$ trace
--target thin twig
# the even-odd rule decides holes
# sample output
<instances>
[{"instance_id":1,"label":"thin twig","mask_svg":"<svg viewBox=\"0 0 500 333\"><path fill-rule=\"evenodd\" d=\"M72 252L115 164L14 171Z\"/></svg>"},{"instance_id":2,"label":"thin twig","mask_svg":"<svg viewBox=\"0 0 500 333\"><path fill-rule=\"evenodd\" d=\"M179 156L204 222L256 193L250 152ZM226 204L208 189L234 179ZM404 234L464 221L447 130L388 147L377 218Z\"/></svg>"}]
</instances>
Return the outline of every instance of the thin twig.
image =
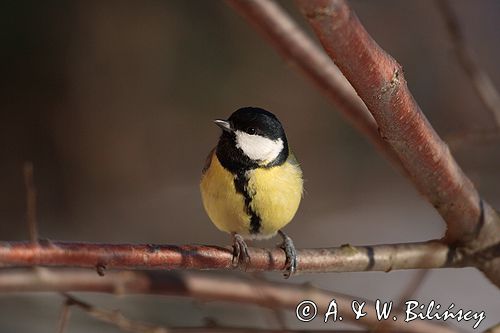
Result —
<instances>
[{"instance_id":1,"label":"thin twig","mask_svg":"<svg viewBox=\"0 0 500 333\"><path fill-rule=\"evenodd\" d=\"M166 245L78 243L51 241L39 245L26 242L0 242L0 267L22 267L31 266L95 268L104 266L108 269L168 269L233 270L233 251L228 248L204 245ZM343 245L339 247L315 249L297 249L298 272L342 272L365 271L383 271L387 272L391 270L473 266L475 257L464 257L460 252L456 252L443 242L437 240L425 242L367 246ZM245 267L247 271L285 271L286 254L279 248L266 249L262 248L248 248L251 260ZM493 247L487 252L481 252L481 258L488 256L498 256Z\"/></svg>"},{"instance_id":2,"label":"thin twig","mask_svg":"<svg viewBox=\"0 0 500 333\"><path fill-rule=\"evenodd\" d=\"M400 295L396 304L395 310L398 312L402 312L404 308L404 305L407 300L412 299L418 290L422 285L427 277L430 270L420 270L415 274L410 282L403 291Z\"/></svg>"},{"instance_id":3,"label":"thin twig","mask_svg":"<svg viewBox=\"0 0 500 333\"><path fill-rule=\"evenodd\" d=\"M26 217L29 230L29 234L31 242L35 244L38 242L37 217L37 209L36 205L37 201L36 188L34 184L34 177L33 166L32 162L26 162L23 169L24 171L24 179L26 191Z\"/></svg>"},{"instance_id":4,"label":"thin twig","mask_svg":"<svg viewBox=\"0 0 500 333\"><path fill-rule=\"evenodd\" d=\"M279 329L282 330L286 330L287 326L283 311L279 308L274 308L270 310L272 311L272 319L274 319L275 324L277 324ZM250 275L250 276L258 281L260 281L267 282L268 280L264 274L263 272L254 272L254 273ZM259 288L254 291L259 293L262 292ZM270 314L266 311L266 315ZM269 323L270 327L273 323ZM271 320L268 321L271 322Z\"/></svg>"},{"instance_id":5,"label":"thin twig","mask_svg":"<svg viewBox=\"0 0 500 333\"><path fill-rule=\"evenodd\" d=\"M100 321L111 324L126 332L141 333L165 333L170 332L167 328L135 321L127 318L119 311L110 311L99 308L67 294L65 294L66 300L65 304L69 306L76 306L84 311L92 317Z\"/></svg>"},{"instance_id":6,"label":"thin twig","mask_svg":"<svg viewBox=\"0 0 500 333\"><path fill-rule=\"evenodd\" d=\"M73 305L78 307L97 320L110 324L124 331L135 333L195 333L199 332L218 333L248 332L249 333L279 333L294 332L314 333L314 331L298 331L282 329L278 330L272 330L255 328L210 326L206 327L182 327L168 328L136 321L126 318L120 311L111 311L99 308L65 293L65 296L69 305ZM320 332L343 333L352 333L352 331L322 331Z\"/></svg>"},{"instance_id":7,"label":"thin twig","mask_svg":"<svg viewBox=\"0 0 500 333\"><path fill-rule=\"evenodd\" d=\"M491 146L499 144L495 140L500 140L500 131L496 129L483 130L469 130L457 132L450 135L444 138L447 143L452 151L457 150L461 148L466 144L472 146L490 144Z\"/></svg>"},{"instance_id":8,"label":"thin twig","mask_svg":"<svg viewBox=\"0 0 500 333\"><path fill-rule=\"evenodd\" d=\"M155 325L134 321L123 316L122 312L116 311L111 311L96 307L75 297L65 293L64 296L66 299L63 310L69 314L70 306L77 306L92 317L98 320L112 325L124 331L136 333L195 333L199 332L218 333L231 333L236 332L241 333L245 332L252 333L283 333L290 332L297 333L301 332L308 333L318 333L318 331L302 331L282 329L275 330L240 327L235 328L231 327L216 326L192 327L181 327L167 328ZM337 330L333 331L325 330L321 330L322 333L352 333L352 331ZM63 333L65 331L60 329L59 333ZM359 333L364 331L355 331ZM64 325L66 324L66 318ZM65 312L63 315L66 316Z\"/></svg>"},{"instance_id":9,"label":"thin twig","mask_svg":"<svg viewBox=\"0 0 500 333\"><path fill-rule=\"evenodd\" d=\"M66 332L66 329L69 322L69 318L71 313L71 306L70 302L67 298L63 303L63 305L61 309L61 313L59 321L57 333L62 333Z\"/></svg>"},{"instance_id":10,"label":"thin twig","mask_svg":"<svg viewBox=\"0 0 500 333\"><path fill-rule=\"evenodd\" d=\"M336 301L339 309L351 309L352 300L366 301L359 298L316 288L310 285L292 285L288 283L283 283L243 279L232 276L194 273L154 271L135 271L119 272L109 271L103 278L89 271L77 270L53 270L46 270L45 275L38 275L29 270L17 270L0 272L0 292L70 292L98 292L122 295L135 294L149 294L190 297L203 301L223 301L257 305L273 309L277 308L295 311L299 303L305 300L312 300L318 307L318 319L323 316L332 300ZM418 321L404 322L404 317L395 321L390 320L389 326L392 330L404 332L425 332L446 333L457 332L453 329L427 321ZM341 311L344 321L370 328L376 328L379 324L375 312L374 302L367 301L365 308L367 315L357 321L352 311Z\"/></svg>"},{"instance_id":11,"label":"thin twig","mask_svg":"<svg viewBox=\"0 0 500 333\"><path fill-rule=\"evenodd\" d=\"M428 275L429 270L420 270L414 275L412 279L407 285L403 291L398 298L398 301L394 302L395 306L393 311L399 314L403 314L404 310L405 304L408 300L413 299L413 297L417 291L421 286L425 280ZM388 326L386 321L381 321L379 327L376 328L374 332L387 332L390 330Z\"/></svg>"},{"instance_id":12,"label":"thin twig","mask_svg":"<svg viewBox=\"0 0 500 333\"><path fill-rule=\"evenodd\" d=\"M474 58L471 50L467 44L459 21L448 0L437 0L437 7L444 20L459 63L468 77L485 108L490 111L497 125L497 130L500 129L500 96L492 81L485 71L482 69Z\"/></svg>"}]
</instances>

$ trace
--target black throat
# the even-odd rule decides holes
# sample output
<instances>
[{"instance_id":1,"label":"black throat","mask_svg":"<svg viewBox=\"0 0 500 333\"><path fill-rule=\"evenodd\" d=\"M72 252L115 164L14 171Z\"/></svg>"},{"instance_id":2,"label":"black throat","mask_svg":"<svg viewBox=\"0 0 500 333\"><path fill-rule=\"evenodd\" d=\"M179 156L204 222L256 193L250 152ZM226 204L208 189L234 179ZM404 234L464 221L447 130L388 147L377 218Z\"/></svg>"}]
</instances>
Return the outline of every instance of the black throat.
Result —
<instances>
[{"instance_id":1,"label":"black throat","mask_svg":"<svg viewBox=\"0 0 500 333\"><path fill-rule=\"evenodd\" d=\"M289 152L287 140L283 137L284 148L280 153L277 158L268 164L260 167L259 164L246 156L240 148L236 147L235 137L234 133L227 132L223 132L219 140L216 150L216 155L222 166L234 175L234 183L236 191L244 196L246 213L250 216L250 233L255 234L259 234L261 227L261 217L251 207L251 202L255 192L251 192L248 188L249 175L248 171L258 168L268 168L281 165L286 162Z\"/></svg>"},{"instance_id":2,"label":"black throat","mask_svg":"<svg viewBox=\"0 0 500 333\"><path fill-rule=\"evenodd\" d=\"M289 150L286 136L282 136L283 145L283 149L275 159L266 165L260 166L257 162L252 160L247 156L244 153L241 149L236 146L236 141L234 133L224 131L219 140L216 150L217 157L224 168L234 174L245 173L250 170L261 167L262 168L268 168L281 165L286 162L289 155Z\"/></svg>"}]
</instances>

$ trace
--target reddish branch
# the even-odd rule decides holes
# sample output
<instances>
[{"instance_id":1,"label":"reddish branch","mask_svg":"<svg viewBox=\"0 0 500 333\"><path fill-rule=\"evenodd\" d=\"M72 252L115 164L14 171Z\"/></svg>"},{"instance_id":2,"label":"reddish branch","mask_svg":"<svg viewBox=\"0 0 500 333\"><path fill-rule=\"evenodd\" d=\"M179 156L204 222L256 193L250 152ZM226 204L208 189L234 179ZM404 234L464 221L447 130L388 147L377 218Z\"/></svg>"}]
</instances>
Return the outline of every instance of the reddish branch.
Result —
<instances>
[{"instance_id":1,"label":"reddish branch","mask_svg":"<svg viewBox=\"0 0 500 333\"><path fill-rule=\"evenodd\" d=\"M393 58L383 51L369 35L344 0L307 0L298 2L304 14L308 19L326 50L340 68L365 103L377 122L382 136L394 149L422 193L426 195L448 223L447 237L451 241L471 239L475 234L480 214L479 195L453 159L446 145L442 142L421 111L407 87L401 67Z\"/></svg>"},{"instance_id":2,"label":"reddish branch","mask_svg":"<svg viewBox=\"0 0 500 333\"><path fill-rule=\"evenodd\" d=\"M368 315L359 320L355 320L353 312L349 311L353 297L316 288L309 285L295 285L287 283L270 282L261 280L214 275L171 272L156 272L152 271L140 272L108 272L103 278L89 271L61 270L42 270L38 273L31 270L20 270L0 273L0 292L32 292L55 291L64 292L68 291L99 292L122 295L131 294L147 294L192 297L198 300L209 301L225 301L257 305L269 308L287 309L295 311L298 304L304 300L312 300L318 305L318 314L324 314L330 303L334 298L337 303L339 309L347 309L341 313L344 320L367 327L374 328L380 324L375 315L375 307L373 303L368 301L364 309ZM414 321L406 323L402 320L404 316L398 321L389 320L387 324L390 329L401 332L425 332L448 333L455 332L453 329L425 321ZM353 298L361 302L366 300L359 298Z\"/></svg>"},{"instance_id":3,"label":"reddish branch","mask_svg":"<svg viewBox=\"0 0 500 333\"><path fill-rule=\"evenodd\" d=\"M264 0L229 1L254 23L259 26L269 39L287 58L291 59L332 98L351 121L391 158L397 156L415 184L439 211L448 225L446 239L453 247L439 241L416 243L354 247L349 245L326 249L302 249L298 251L299 272L387 271L401 269L476 266L483 270L493 282L500 286L500 220L492 208L481 199L472 184L457 165L446 146L432 128L409 92L400 65L380 48L366 32L355 15L343 0L298 0L299 5L315 30L327 52L336 62L374 117L368 116L364 107L347 85L338 71L277 6ZM146 272L104 273L106 269L232 269L232 253L229 249L213 246L125 245L49 242L0 242L0 267L39 266L52 266L96 268L103 277L83 271L54 273L44 270L0 273L0 292L13 291L85 291L122 293L148 293L195 297L206 300L222 300L256 304L269 307L294 309L301 300L308 299L315 300L323 314L332 299L336 300L340 308L350 308L351 299L345 296L305 286L301 287L267 282L221 278L214 279L201 276ZM250 248L251 261L247 269L253 271L284 270L285 256L282 250ZM426 322L403 323L395 320L389 324L392 330L416 332L452 332L451 329ZM361 324L374 328L380 323L375 317L373 304L368 304L366 310L368 315ZM344 318L353 322L353 313L346 311ZM374 118L383 140L377 135Z\"/></svg>"},{"instance_id":4,"label":"reddish branch","mask_svg":"<svg viewBox=\"0 0 500 333\"><path fill-rule=\"evenodd\" d=\"M439 212L447 224L446 239L449 243L459 245L460 251L473 252L491 247L498 248L500 241L500 219L493 209L482 200L471 182L462 171L453 158L447 146L438 136L422 112L408 89L401 66L373 40L344 0L298 0L299 7L308 20L325 49L355 89L377 122L381 136L391 145L416 186L428 199ZM482 269L494 283L500 286L500 259L497 252L496 258L478 263L478 267Z\"/></svg>"},{"instance_id":5,"label":"reddish branch","mask_svg":"<svg viewBox=\"0 0 500 333\"><path fill-rule=\"evenodd\" d=\"M104 273L105 269L175 269L226 270L234 269L232 265L232 251L223 247L198 245L151 245L72 243L46 241L37 245L27 242L0 242L0 267L14 267L37 266L94 268L100 273ZM346 245L336 248L314 249L301 249L297 250L298 272L339 272L362 271L387 271L403 269L458 267L470 266L474 264L473 258L464 257L440 241L428 241L430 242L366 246L356 246ZM283 271L285 267L285 254L281 248L272 249L250 248L249 253L252 261L245 267L249 271Z\"/></svg>"},{"instance_id":6,"label":"reddish branch","mask_svg":"<svg viewBox=\"0 0 500 333\"><path fill-rule=\"evenodd\" d=\"M481 200L472 184L457 165L446 146L432 128L414 100L407 87L400 66L373 41L344 1L306 0L298 2L330 56L334 59L370 110L377 123L381 136L375 133L375 125L372 118L366 117L365 106L361 104L333 63L326 61L323 54L279 7L271 1L255 0L240 1L228 0L231 5L254 25L286 59L293 62L327 94L340 110L360 131L366 135L393 160L396 150L398 163L402 163L406 171L419 189L439 211L448 225L446 239L449 243L459 245L455 252L467 255L484 252L494 253L500 241L500 219L491 207ZM493 282L500 286L499 255L494 255L485 260L479 260L475 265L485 272Z\"/></svg>"},{"instance_id":7,"label":"reddish branch","mask_svg":"<svg viewBox=\"0 0 500 333\"><path fill-rule=\"evenodd\" d=\"M376 123L364 104L346 79L335 65L328 57L304 32L290 17L287 13L272 1L262 0L243 1L239 0L225 0L255 27L286 60L294 64L300 71L320 88L323 93L327 95L346 119L372 142L395 165L401 169L399 160L389 145L379 136Z\"/></svg>"},{"instance_id":8,"label":"reddish branch","mask_svg":"<svg viewBox=\"0 0 500 333\"><path fill-rule=\"evenodd\" d=\"M434 131L416 104L408 90L399 65L374 42L344 1L311 0L299 2L328 52L334 57L342 70L368 106L379 126L384 139L392 146L417 185L437 208L448 224L447 240L451 242L451 247L438 241L419 243L353 247L349 246L326 249L303 249L298 252L299 272L386 271L400 269L476 266L483 270L493 282L500 286L500 224L498 216L489 205L480 200L477 193L451 156L447 148ZM94 267L100 274L107 268L137 269L142 268L185 269L231 269L232 251L220 247L204 246L184 246L122 245L46 242L41 244L5 242L0 244L0 267L30 266L35 265L77 267ZM264 30L283 52L296 60L311 77L316 78L333 97L338 95L339 105L345 104L359 114L351 118L355 123L367 121L360 109L351 106L357 103L337 76L319 76L323 60L319 61L318 50L312 48L308 41L275 6L266 6L262 0L249 1L237 6L256 22L263 22ZM280 249L250 249L252 260L247 269L253 271L284 270L285 256ZM308 52L313 52L316 56L308 58Z\"/></svg>"}]
</instances>

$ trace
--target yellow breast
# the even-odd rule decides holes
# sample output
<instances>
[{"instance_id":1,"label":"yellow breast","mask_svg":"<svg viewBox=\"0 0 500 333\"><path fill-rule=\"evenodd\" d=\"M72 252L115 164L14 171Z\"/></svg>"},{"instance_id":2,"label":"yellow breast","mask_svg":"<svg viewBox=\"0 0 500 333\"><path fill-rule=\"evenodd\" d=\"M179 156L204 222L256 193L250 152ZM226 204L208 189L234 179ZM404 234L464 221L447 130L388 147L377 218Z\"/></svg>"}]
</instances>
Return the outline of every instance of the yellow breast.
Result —
<instances>
[{"instance_id":1,"label":"yellow breast","mask_svg":"<svg viewBox=\"0 0 500 333\"><path fill-rule=\"evenodd\" d=\"M233 174L224 168L220 163L214 152L206 163L209 165L204 172L201 181L200 188L204 207L210 219L218 229L229 233L234 232L242 234L248 233L250 221L250 216L246 213L244 196L236 191Z\"/></svg>"},{"instance_id":2,"label":"yellow breast","mask_svg":"<svg viewBox=\"0 0 500 333\"><path fill-rule=\"evenodd\" d=\"M292 220L299 206L303 190L303 185L302 172L297 163L293 163L290 158L282 165L270 168L260 168L250 171L248 186L249 191L253 194L250 206L257 214L261 220L261 225L260 234L264 236L272 236Z\"/></svg>"},{"instance_id":3,"label":"yellow breast","mask_svg":"<svg viewBox=\"0 0 500 333\"><path fill-rule=\"evenodd\" d=\"M291 221L297 210L301 199L303 186L302 173L300 168L292 156L282 165L269 168L260 168L248 171L247 176L248 182L246 188L251 197L250 208L259 218L261 225L258 234L251 234L250 229L250 216L247 212L244 195L237 192L234 183L235 176L221 165L215 154L212 154L209 166L203 174L200 186L203 204L210 218L216 227L222 231L238 233L247 238L269 237L273 235Z\"/></svg>"}]
</instances>

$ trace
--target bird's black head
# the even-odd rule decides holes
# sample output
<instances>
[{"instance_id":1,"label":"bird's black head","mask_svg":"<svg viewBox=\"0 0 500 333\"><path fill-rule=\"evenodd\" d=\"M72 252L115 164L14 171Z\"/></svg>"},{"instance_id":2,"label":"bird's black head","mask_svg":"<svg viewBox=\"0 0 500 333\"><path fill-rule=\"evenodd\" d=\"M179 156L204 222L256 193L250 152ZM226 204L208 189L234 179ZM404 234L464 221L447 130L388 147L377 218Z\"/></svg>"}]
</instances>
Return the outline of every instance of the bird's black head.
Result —
<instances>
[{"instance_id":1,"label":"bird's black head","mask_svg":"<svg viewBox=\"0 0 500 333\"><path fill-rule=\"evenodd\" d=\"M216 151L217 156L224 167L232 171L242 171L252 169L258 167L271 167L284 163L288 157L289 153L287 139L283 128L280 122L275 115L270 112L260 108L252 107L245 107L237 110L226 120L215 120L216 124L223 129Z\"/></svg>"}]
</instances>

